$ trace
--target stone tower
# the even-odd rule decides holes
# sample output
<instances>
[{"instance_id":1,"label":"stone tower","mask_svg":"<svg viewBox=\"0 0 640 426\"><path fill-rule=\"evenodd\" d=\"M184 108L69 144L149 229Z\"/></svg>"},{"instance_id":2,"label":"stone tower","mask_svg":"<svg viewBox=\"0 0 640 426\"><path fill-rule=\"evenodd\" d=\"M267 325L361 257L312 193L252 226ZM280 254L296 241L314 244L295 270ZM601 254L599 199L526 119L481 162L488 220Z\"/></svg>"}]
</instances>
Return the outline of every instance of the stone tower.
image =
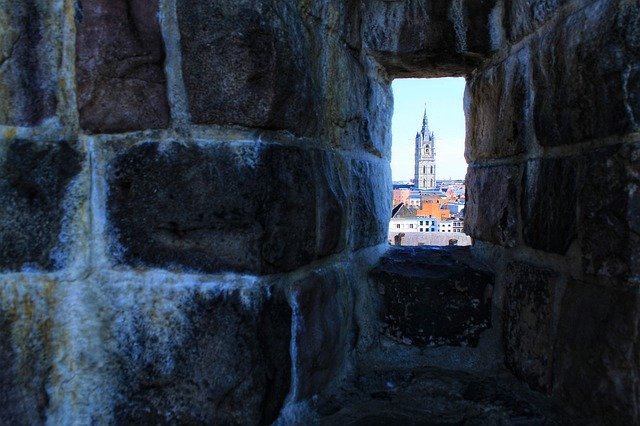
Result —
<instances>
[{"instance_id":1,"label":"stone tower","mask_svg":"<svg viewBox=\"0 0 640 426\"><path fill-rule=\"evenodd\" d=\"M415 145L415 180L414 184L417 189L432 189L436 187L435 168L435 140L433 132L429 132L428 121L425 108L421 130L416 134Z\"/></svg>"}]
</instances>

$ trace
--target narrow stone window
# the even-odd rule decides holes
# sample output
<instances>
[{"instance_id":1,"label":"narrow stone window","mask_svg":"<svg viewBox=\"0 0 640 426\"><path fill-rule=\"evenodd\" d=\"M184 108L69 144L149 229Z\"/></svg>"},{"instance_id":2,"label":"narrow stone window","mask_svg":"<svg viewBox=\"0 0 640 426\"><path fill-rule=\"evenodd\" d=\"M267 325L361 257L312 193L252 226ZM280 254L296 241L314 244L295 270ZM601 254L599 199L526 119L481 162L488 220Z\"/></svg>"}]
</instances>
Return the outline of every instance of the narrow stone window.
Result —
<instances>
[{"instance_id":1,"label":"narrow stone window","mask_svg":"<svg viewBox=\"0 0 640 426\"><path fill-rule=\"evenodd\" d=\"M465 203L464 181L466 172L466 163L464 157L465 121L463 108L464 78L440 78L436 79L395 79L392 84L394 99L394 114L392 122L392 171L394 208L390 221L388 241L399 242L406 246L429 245L449 245L449 237L455 232L460 245L471 245L471 238L454 229L453 222L463 220ZM395 238L399 224L407 231L402 239ZM426 218L433 219L427 228L413 227L413 223L422 225Z\"/></svg>"}]
</instances>

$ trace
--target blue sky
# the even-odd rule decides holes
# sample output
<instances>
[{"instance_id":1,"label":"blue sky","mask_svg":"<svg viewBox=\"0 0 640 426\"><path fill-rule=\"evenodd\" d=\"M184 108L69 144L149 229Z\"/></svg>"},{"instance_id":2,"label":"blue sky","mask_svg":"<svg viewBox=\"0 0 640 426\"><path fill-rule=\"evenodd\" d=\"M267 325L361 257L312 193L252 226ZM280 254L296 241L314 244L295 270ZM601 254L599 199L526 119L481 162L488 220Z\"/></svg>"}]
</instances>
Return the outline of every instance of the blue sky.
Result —
<instances>
[{"instance_id":1,"label":"blue sky","mask_svg":"<svg viewBox=\"0 0 640 426\"><path fill-rule=\"evenodd\" d=\"M414 173L414 148L416 132L421 128L423 114L426 107L430 130L436 134L436 179L463 179L466 172L466 164L464 156L465 125L463 107L463 98L465 82L464 78L441 78L437 79L396 79L391 83L394 96L394 113L392 121L392 159L391 164L393 181L411 179Z\"/></svg>"}]
</instances>

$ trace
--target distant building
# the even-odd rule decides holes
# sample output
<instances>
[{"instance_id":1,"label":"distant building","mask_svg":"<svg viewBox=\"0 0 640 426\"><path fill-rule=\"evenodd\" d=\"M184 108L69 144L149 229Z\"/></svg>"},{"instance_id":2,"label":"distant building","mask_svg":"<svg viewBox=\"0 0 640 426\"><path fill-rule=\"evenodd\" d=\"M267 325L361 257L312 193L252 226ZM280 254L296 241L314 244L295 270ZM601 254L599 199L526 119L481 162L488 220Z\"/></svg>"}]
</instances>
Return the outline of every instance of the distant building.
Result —
<instances>
[{"instance_id":1,"label":"distant building","mask_svg":"<svg viewBox=\"0 0 640 426\"><path fill-rule=\"evenodd\" d=\"M439 221L451 219L451 212L446 206L446 198L439 195L423 195L421 198L421 202L420 207L417 213L417 216L429 217L437 219Z\"/></svg>"},{"instance_id":2,"label":"distant building","mask_svg":"<svg viewBox=\"0 0 640 426\"><path fill-rule=\"evenodd\" d=\"M425 110L423 120L422 129L416 134L415 143L415 178L414 183L416 188L421 189L436 189L435 140L433 132L429 132L427 116Z\"/></svg>"},{"instance_id":3,"label":"distant building","mask_svg":"<svg viewBox=\"0 0 640 426\"><path fill-rule=\"evenodd\" d=\"M411 194L412 190L409 188L395 188L394 186L393 193L393 206L396 206L401 203L408 204L409 197Z\"/></svg>"}]
</instances>

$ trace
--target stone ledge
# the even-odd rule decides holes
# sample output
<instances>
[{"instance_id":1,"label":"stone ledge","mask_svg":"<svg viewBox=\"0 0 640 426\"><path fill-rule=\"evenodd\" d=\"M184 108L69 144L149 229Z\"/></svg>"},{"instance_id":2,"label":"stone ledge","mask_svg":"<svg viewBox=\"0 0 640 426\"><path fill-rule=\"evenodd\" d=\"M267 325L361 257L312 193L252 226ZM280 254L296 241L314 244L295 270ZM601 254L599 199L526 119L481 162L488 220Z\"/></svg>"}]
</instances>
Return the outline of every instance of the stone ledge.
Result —
<instances>
[{"instance_id":1,"label":"stone ledge","mask_svg":"<svg viewBox=\"0 0 640 426\"><path fill-rule=\"evenodd\" d=\"M440 248L428 247L411 247L391 248L370 275L381 296L383 308L382 321L383 333L402 342L419 346L476 346L481 332L491 326L491 299L494 283L493 276L472 260L470 247L452 247Z\"/></svg>"}]
</instances>

